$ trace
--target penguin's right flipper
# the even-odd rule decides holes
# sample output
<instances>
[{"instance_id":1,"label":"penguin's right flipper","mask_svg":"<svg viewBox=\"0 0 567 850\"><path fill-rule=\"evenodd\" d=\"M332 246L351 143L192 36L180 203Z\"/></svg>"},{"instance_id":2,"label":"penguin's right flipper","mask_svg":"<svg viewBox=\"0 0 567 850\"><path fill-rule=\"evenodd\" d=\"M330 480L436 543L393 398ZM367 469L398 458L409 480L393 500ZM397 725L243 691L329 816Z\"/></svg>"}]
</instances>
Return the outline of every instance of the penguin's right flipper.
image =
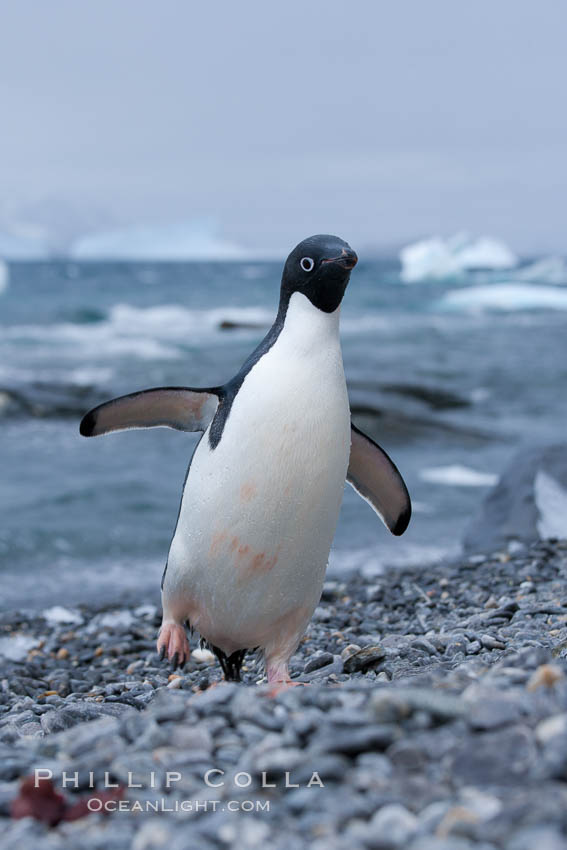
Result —
<instances>
[{"instance_id":1,"label":"penguin's right flipper","mask_svg":"<svg viewBox=\"0 0 567 850\"><path fill-rule=\"evenodd\" d=\"M119 397L95 407L84 416L80 424L80 434L86 437L96 436L115 431L135 428L166 427L184 431L205 431L214 416L219 403L219 391L215 389L195 389L180 387L165 387L146 390Z\"/></svg>"}]
</instances>

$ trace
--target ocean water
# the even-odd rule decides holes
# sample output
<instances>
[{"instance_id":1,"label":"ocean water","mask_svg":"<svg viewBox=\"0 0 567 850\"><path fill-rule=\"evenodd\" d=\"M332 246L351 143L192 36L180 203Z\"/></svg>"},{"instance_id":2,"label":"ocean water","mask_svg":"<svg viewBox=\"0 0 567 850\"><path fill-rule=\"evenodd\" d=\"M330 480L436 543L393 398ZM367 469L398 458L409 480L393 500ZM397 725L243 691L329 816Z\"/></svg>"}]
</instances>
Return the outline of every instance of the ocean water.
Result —
<instances>
[{"instance_id":1,"label":"ocean water","mask_svg":"<svg viewBox=\"0 0 567 850\"><path fill-rule=\"evenodd\" d=\"M143 595L159 601L159 582L175 522L184 474L198 437L163 429L126 432L88 441L78 435L81 413L104 399L154 385L218 385L231 377L271 324L277 307L281 264L269 262L165 263L13 263L0 298L0 564L3 607L120 600ZM375 573L390 565L426 564L457 552L462 532L506 463L521 446L564 439L567 416L567 288L485 274L472 274L458 283L401 285L397 262L360 262L354 272L342 308L342 345L354 421L386 449L402 471L415 504L411 527L401 539L392 537L364 502L347 486L329 568L335 576L355 568Z\"/></svg>"}]
</instances>

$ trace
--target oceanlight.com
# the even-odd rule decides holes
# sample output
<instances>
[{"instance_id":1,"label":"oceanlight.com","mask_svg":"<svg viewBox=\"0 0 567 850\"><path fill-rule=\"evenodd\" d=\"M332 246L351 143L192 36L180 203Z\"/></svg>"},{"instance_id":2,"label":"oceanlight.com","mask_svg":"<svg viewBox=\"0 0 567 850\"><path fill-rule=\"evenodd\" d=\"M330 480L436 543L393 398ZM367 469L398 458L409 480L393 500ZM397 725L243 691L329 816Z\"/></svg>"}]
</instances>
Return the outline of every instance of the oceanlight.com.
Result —
<instances>
[{"instance_id":1,"label":"oceanlight.com","mask_svg":"<svg viewBox=\"0 0 567 850\"><path fill-rule=\"evenodd\" d=\"M153 798L144 801L121 799L121 794L128 789L149 789L164 788L171 792L184 777L180 771L168 771L163 775L152 771L148 774L146 782L135 781L133 772L127 772L127 782L114 782L109 772L104 772L103 781L95 781L94 771L88 772L88 782L79 780L79 772L63 772L58 780L62 789L93 789L101 793L100 798L93 794L86 803L91 812L147 811L166 812L254 811L270 811L270 801L266 800L172 799L167 796ZM243 771L228 775L220 768L210 768L203 776L203 783L207 788L242 791L254 784L253 774ZM313 771L308 781L300 784L293 781L292 773L287 771L277 780L263 771L257 779L255 789L272 789L323 788L324 784L317 771ZM54 777L51 768L35 768L34 773L34 784L37 789L43 781L52 783ZM113 790L118 793L112 795Z\"/></svg>"},{"instance_id":2,"label":"oceanlight.com","mask_svg":"<svg viewBox=\"0 0 567 850\"><path fill-rule=\"evenodd\" d=\"M120 812L157 812L161 813L176 812L208 812L219 811L270 812L270 801L254 800L230 800L226 801L214 800L176 800L172 801L165 797L153 800L138 801L140 800L103 800L93 796L87 803L88 809L92 812L103 812L107 813Z\"/></svg>"}]
</instances>

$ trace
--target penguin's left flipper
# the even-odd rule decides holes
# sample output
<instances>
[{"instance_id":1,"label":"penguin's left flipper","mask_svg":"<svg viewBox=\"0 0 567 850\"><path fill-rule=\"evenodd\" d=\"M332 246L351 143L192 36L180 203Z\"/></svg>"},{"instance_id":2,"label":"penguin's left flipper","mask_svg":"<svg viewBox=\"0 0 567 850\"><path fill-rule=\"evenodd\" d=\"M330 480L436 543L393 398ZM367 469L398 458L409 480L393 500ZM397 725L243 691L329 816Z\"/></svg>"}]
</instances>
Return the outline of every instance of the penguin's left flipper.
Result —
<instances>
[{"instance_id":1,"label":"penguin's left flipper","mask_svg":"<svg viewBox=\"0 0 567 850\"><path fill-rule=\"evenodd\" d=\"M347 480L358 493L363 498L370 504L389 530L395 535L403 534L409 523L411 515L411 500L403 478L391 459L373 440L351 423L351 448Z\"/></svg>"},{"instance_id":2,"label":"penguin's left flipper","mask_svg":"<svg viewBox=\"0 0 567 850\"><path fill-rule=\"evenodd\" d=\"M219 403L219 392L215 389L196 389L180 387L166 387L145 390L120 397L95 407L84 416L80 424L80 434L86 437L96 436L115 431L136 428L144 428L164 426L184 431L205 431L213 418Z\"/></svg>"}]
</instances>

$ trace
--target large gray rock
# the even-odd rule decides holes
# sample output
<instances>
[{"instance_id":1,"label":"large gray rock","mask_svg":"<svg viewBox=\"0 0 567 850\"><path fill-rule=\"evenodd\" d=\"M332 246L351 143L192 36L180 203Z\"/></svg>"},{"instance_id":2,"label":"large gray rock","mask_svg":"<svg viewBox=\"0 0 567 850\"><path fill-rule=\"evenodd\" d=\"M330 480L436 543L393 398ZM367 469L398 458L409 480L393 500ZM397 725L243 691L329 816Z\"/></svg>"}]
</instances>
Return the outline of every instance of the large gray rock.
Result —
<instances>
[{"instance_id":1,"label":"large gray rock","mask_svg":"<svg viewBox=\"0 0 567 850\"><path fill-rule=\"evenodd\" d=\"M505 548L511 540L527 543L546 538L567 538L567 443L540 447L530 447L520 450L503 473L499 482L485 499L479 516L475 519L466 532L463 541L464 549L470 551L493 551Z\"/></svg>"}]
</instances>

